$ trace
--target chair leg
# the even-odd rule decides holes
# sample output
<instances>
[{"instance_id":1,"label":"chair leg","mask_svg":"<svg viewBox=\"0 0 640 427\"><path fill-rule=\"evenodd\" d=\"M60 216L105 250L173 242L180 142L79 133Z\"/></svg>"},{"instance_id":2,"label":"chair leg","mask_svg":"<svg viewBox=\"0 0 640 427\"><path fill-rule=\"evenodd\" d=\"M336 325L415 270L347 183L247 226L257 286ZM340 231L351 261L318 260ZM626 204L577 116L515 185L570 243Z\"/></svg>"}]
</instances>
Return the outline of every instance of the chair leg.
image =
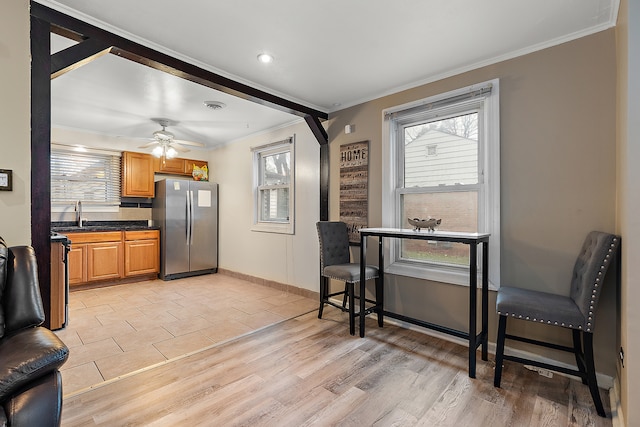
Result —
<instances>
[{"instance_id":1,"label":"chair leg","mask_svg":"<svg viewBox=\"0 0 640 427\"><path fill-rule=\"evenodd\" d=\"M598 415L605 418L606 416L601 399L596 377L593 353L593 334L589 332L583 332L584 344L584 352L588 386Z\"/></svg>"},{"instance_id":2,"label":"chair leg","mask_svg":"<svg viewBox=\"0 0 640 427\"><path fill-rule=\"evenodd\" d=\"M572 329L573 339L573 343L574 353L578 370L582 374L582 383L586 385L587 383L587 378L586 373L587 371L585 366L584 355L581 341L580 330L576 329Z\"/></svg>"},{"instance_id":3,"label":"chair leg","mask_svg":"<svg viewBox=\"0 0 640 427\"><path fill-rule=\"evenodd\" d=\"M354 284L352 281L347 284L348 288L349 308L348 306L349 317L350 335L355 335L355 312Z\"/></svg>"},{"instance_id":4,"label":"chair leg","mask_svg":"<svg viewBox=\"0 0 640 427\"><path fill-rule=\"evenodd\" d=\"M346 306L348 295L348 284L349 283L345 282L345 286L344 291L343 301L342 305L343 311L346 311Z\"/></svg>"},{"instance_id":5,"label":"chair leg","mask_svg":"<svg viewBox=\"0 0 640 427\"><path fill-rule=\"evenodd\" d=\"M500 387L502 370L503 366L504 348L506 336L506 330L507 316L501 315L499 317L499 323L497 340L496 347L496 355L494 377L494 387Z\"/></svg>"},{"instance_id":6,"label":"chair leg","mask_svg":"<svg viewBox=\"0 0 640 427\"><path fill-rule=\"evenodd\" d=\"M321 277L320 280L320 303L318 313L318 318L321 319L322 317L324 305L327 298L326 296L328 292L327 286L328 288L328 279L325 277Z\"/></svg>"}]
</instances>

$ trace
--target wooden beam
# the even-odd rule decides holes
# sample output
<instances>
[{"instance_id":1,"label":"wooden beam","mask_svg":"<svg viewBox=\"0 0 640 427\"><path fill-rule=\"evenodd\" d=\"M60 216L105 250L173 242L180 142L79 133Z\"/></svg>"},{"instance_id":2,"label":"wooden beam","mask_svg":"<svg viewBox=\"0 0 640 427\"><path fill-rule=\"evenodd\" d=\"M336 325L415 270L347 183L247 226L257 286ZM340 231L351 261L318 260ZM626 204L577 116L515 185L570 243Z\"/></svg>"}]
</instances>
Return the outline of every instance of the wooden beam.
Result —
<instances>
[{"instance_id":1,"label":"wooden beam","mask_svg":"<svg viewBox=\"0 0 640 427\"><path fill-rule=\"evenodd\" d=\"M35 251L38 269L40 291L45 313L45 326L50 327L51 265L50 225L51 221L50 185L50 163L51 107L50 28L49 23L32 16L31 21L30 37L32 61L31 72L31 244Z\"/></svg>"},{"instance_id":2,"label":"wooden beam","mask_svg":"<svg viewBox=\"0 0 640 427\"><path fill-rule=\"evenodd\" d=\"M319 161L320 165L320 221L329 221L329 144L322 144L320 147L320 157Z\"/></svg>"},{"instance_id":3,"label":"wooden beam","mask_svg":"<svg viewBox=\"0 0 640 427\"><path fill-rule=\"evenodd\" d=\"M111 46L99 40L93 39L87 39L75 45L69 47L61 51L51 55L51 79L55 78L88 63L101 56L110 52Z\"/></svg>"},{"instance_id":4,"label":"wooden beam","mask_svg":"<svg viewBox=\"0 0 640 427\"><path fill-rule=\"evenodd\" d=\"M320 145L328 144L328 136L326 131L316 116L306 115L305 120L319 143Z\"/></svg>"}]
</instances>

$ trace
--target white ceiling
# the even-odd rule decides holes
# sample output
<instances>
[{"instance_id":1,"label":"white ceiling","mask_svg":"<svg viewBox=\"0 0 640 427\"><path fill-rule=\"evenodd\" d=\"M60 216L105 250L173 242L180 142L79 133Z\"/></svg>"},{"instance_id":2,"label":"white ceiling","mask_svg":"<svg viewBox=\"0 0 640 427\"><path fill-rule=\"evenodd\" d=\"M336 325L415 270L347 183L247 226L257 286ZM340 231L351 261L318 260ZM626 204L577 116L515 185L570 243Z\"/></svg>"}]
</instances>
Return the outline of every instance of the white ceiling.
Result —
<instances>
[{"instance_id":1,"label":"white ceiling","mask_svg":"<svg viewBox=\"0 0 640 427\"><path fill-rule=\"evenodd\" d=\"M601 31L615 25L620 0L404 0L397 2L378 0L327 0L320 2L293 0L180 1L164 0L111 0L107 2L79 0L37 1L42 4L203 68L301 104L326 112L331 112L385 95ZM106 55L52 81L52 123L54 127L86 130L109 135L143 138L160 128L150 118L164 117L180 122L169 128L177 138L205 142L209 148L257 132L295 121L297 117L224 94L112 55ZM213 111L202 106L205 99L225 102L227 109ZM255 59L261 51L272 54L276 61L266 66ZM61 40L53 40L57 50L63 47Z\"/></svg>"}]
</instances>

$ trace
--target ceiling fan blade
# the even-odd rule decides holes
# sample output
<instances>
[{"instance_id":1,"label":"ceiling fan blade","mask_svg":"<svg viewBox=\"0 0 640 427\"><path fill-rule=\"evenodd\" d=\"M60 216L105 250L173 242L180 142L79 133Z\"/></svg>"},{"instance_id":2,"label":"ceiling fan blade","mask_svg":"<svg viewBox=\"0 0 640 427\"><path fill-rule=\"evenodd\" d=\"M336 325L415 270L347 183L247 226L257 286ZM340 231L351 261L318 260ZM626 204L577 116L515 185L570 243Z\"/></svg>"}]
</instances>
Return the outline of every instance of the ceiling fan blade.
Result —
<instances>
[{"instance_id":1,"label":"ceiling fan blade","mask_svg":"<svg viewBox=\"0 0 640 427\"><path fill-rule=\"evenodd\" d=\"M182 146L178 143L175 142L177 141L174 141L168 146L174 148L176 151L184 153L185 152L189 152L190 150Z\"/></svg>"},{"instance_id":2,"label":"ceiling fan blade","mask_svg":"<svg viewBox=\"0 0 640 427\"><path fill-rule=\"evenodd\" d=\"M172 142L173 143L178 143L183 145L187 145L201 147L205 147L205 145L204 143L189 141L173 139Z\"/></svg>"},{"instance_id":3,"label":"ceiling fan blade","mask_svg":"<svg viewBox=\"0 0 640 427\"><path fill-rule=\"evenodd\" d=\"M157 141L154 141L150 142L146 144L139 147L137 148L147 148L154 145L158 144L158 142Z\"/></svg>"}]
</instances>

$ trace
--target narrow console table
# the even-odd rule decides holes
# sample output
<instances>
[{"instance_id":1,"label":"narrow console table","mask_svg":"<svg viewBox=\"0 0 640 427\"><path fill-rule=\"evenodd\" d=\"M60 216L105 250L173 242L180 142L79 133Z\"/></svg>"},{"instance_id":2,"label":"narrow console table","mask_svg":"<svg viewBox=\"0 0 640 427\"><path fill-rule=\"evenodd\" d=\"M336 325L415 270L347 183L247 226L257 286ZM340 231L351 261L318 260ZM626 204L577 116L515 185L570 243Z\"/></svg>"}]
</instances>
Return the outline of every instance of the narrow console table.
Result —
<instances>
[{"instance_id":1,"label":"narrow console table","mask_svg":"<svg viewBox=\"0 0 640 427\"><path fill-rule=\"evenodd\" d=\"M383 317L386 316L455 336L469 341L469 376L475 379L476 371L476 349L481 345L482 360L487 360L488 332L488 251L489 233L471 233L385 228L361 228L360 233L361 237L360 256L360 277L365 277L367 242L367 236L378 237L380 279L376 287L375 306L365 308L365 281L360 281L360 305L358 314L360 337L365 337L365 315L377 312L378 324L381 328L383 324ZM470 250L469 271L469 325L468 332L449 328L384 310L384 261L383 238L413 239L461 243L469 245ZM481 300L481 332L477 334L477 305L478 247L482 243L482 277ZM355 334L354 316L350 316L351 335Z\"/></svg>"}]
</instances>

